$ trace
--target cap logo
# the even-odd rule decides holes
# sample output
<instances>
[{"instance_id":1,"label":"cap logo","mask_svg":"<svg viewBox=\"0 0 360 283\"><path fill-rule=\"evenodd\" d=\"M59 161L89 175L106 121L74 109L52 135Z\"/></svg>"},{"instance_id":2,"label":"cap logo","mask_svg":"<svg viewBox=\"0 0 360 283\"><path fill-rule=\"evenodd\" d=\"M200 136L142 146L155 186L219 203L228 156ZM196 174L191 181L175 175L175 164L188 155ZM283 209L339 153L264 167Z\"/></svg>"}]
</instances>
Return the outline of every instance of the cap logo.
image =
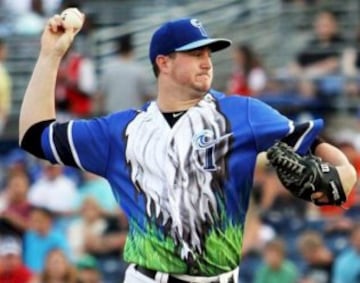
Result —
<instances>
[{"instance_id":1,"label":"cap logo","mask_svg":"<svg viewBox=\"0 0 360 283\"><path fill-rule=\"evenodd\" d=\"M201 33L204 37L208 37L207 33L202 25L202 24L199 20L195 19L191 19L190 22L193 26L199 29Z\"/></svg>"}]
</instances>

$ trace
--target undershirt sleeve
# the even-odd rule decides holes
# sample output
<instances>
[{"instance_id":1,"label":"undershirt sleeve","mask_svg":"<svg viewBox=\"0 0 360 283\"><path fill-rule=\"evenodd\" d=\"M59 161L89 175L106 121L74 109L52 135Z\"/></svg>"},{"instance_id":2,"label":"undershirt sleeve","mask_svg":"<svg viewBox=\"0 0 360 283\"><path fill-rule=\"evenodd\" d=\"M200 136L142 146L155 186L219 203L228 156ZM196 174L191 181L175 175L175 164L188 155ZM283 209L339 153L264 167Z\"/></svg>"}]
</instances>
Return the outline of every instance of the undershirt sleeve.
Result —
<instances>
[{"instance_id":1,"label":"undershirt sleeve","mask_svg":"<svg viewBox=\"0 0 360 283\"><path fill-rule=\"evenodd\" d=\"M21 148L37 157L42 159L46 159L45 155L42 148L41 141L41 137L43 132L49 125L55 121L55 119L49 119L51 120L47 120L41 121L32 125L25 133L20 145Z\"/></svg>"}]
</instances>

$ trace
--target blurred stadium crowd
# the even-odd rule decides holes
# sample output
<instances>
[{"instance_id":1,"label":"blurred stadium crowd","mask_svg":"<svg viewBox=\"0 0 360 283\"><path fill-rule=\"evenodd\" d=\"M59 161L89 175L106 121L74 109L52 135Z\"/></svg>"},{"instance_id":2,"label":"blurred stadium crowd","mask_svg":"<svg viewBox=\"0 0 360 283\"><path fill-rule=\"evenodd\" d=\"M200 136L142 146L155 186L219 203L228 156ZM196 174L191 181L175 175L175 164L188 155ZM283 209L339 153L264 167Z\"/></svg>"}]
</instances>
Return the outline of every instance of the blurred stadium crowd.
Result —
<instances>
[{"instance_id":1,"label":"blurred stadium crowd","mask_svg":"<svg viewBox=\"0 0 360 283\"><path fill-rule=\"evenodd\" d=\"M94 175L40 161L17 148L16 132L19 104L33 64L33 56L38 50L39 34L48 16L67 7L78 6L88 14L85 26L74 46L66 55L59 71L56 89L56 103L59 121L74 118L85 118L138 106L155 96L154 81L146 57L147 44L125 22L150 11L149 1L102 1L32 0L12 1L2 0L0 6L0 272L0 282L121 283L126 265L121 259L127 231L127 222L106 181ZM214 55L215 87L227 94L253 96L265 101L296 121L317 117L325 118L326 127L322 137L342 149L360 173L360 4L357 0L337 1L305 0L269 1L224 1L205 1L210 6L212 2L240 10L235 19L237 26L245 25L252 14L257 13L264 17L274 7L288 20L292 17L306 20L288 34L282 36L288 40L266 48L261 39L243 40L233 30L224 37L236 38L232 48L219 63ZM247 222L240 268L240 283L360 283L360 189L356 186L344 207L317 207L294 198L281 186L275 174L260 156L255 176L255 180ZM181 11L173 17L192 16L191 12L178 8L184 5L192 5L190 1L157 1L153 1L153 6L163 7L169 5ZM110 10L121 11L122 21L106 16ZM282 54L289 61L279 60L276 65L271 58L272 53ZM108 35L101 50L97 40L103 34ZM291 25L291 21L282 23L282 32L287 32L284 26ZM293 46L290 52L287 45Z\"/></svg>"}]
</instances>

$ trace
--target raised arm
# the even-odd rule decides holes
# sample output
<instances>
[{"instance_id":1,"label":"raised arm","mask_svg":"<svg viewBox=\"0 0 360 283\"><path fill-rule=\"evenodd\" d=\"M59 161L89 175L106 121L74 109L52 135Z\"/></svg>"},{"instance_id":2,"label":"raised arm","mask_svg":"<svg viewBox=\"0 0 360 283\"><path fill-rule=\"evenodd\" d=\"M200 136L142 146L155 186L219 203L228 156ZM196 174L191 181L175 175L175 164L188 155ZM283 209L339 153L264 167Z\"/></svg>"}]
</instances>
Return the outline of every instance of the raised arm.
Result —
<instances>
[{"instance_id":1,"label":"raised arm","mask_svg":"<svg viewBox=\"0 0 360 283\"><path fill-rule=\"evenodd\" d=\"M59 15L54 15L48 22L43 32L41 39L41 44L40 53L25 93L20 112L19 125L19 143L21 143L25 133L32 125L45 120L55 119L56 115L55 110L55 87L57 74L60 62L62 58L70 46L75 36L81 30L70 27L64 28L63 21ZM83 20L85 15L82 14Z\"/></svg>"}]
</instances>

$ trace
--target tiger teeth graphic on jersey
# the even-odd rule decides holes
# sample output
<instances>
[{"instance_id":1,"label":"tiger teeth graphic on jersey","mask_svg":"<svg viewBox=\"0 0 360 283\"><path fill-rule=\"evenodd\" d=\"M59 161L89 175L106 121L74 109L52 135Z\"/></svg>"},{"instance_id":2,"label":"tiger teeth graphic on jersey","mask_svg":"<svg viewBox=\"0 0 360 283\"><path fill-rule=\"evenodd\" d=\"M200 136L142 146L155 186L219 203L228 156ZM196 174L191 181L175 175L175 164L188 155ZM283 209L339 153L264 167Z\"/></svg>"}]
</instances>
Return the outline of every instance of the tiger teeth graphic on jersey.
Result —
<instances>
[{"instance_id":1,"label":"tiger teeth graphic on jersey","mask_svg":"<svg viewBox=\"0 0 360 283\"><path fill-rule=\"evenodd\" d=\"M205 236L208 232L208 224L218 223L220 218L220 207L224 207L221 185L221 179L225 172L225 157L229 147L229 138L232 134L227 132L226 119L217 111L215 102L211 99L204 99L195 107L186 113L177 123L181 123L181 127L176 124L171 129L154 103L151 104L146 112L140 113L128 126L126 130L127 143L126 148L126 155L127 161L131 168L131 180L145 196L147 216L151 219L155 218L162 226L166 226L165 233L171 237L180 249L181 258L190 261L194 260L197 254L202 254ZM157 123L145 123L150 119L156 119Z\"/></svg>"}]
</instances>

